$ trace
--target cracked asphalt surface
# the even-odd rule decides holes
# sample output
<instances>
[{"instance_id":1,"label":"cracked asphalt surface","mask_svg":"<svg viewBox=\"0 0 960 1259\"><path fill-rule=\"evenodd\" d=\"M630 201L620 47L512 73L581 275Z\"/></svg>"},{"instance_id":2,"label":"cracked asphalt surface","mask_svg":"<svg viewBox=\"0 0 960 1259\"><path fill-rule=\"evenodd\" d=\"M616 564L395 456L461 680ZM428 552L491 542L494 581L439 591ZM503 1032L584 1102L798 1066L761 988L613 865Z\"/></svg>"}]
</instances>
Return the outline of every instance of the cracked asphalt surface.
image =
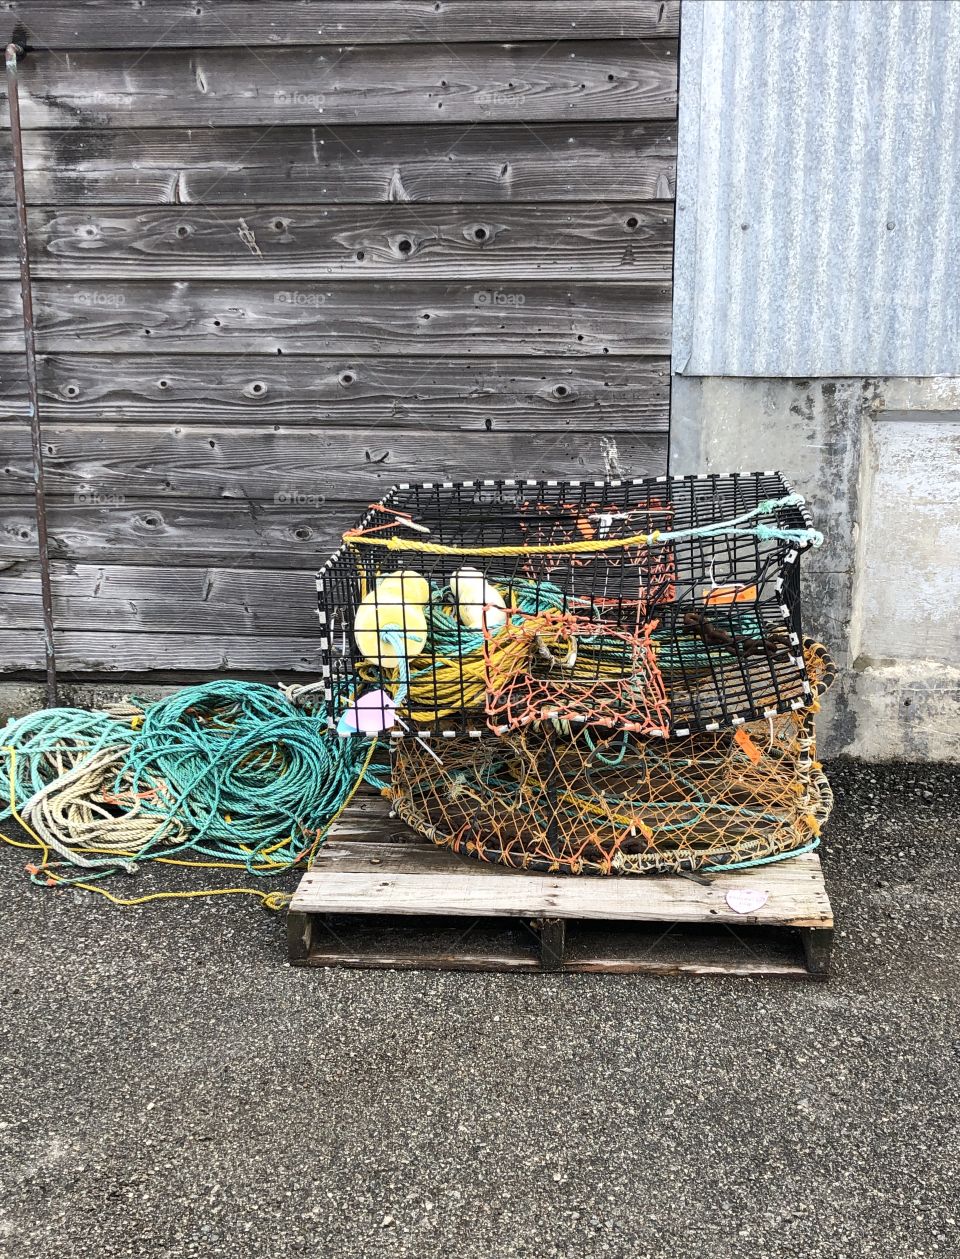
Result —
<instances>
[{"instance_id":1,"label":"cracked asphalt surface","mask_svg":"<svg viewBox=\"0 0 960 1259\"><path fill-rule=\"evenodd\" d=\"M960 1255L958 960L960 952L960 775L951 767L865 766L842 761L828 767L839 798L822 851L839 930L833 981L824 985L785 980L298 971L286 966L282 919L241 898L118 909L80 893L45 893L24 885L22 854L0 845L3 910L0 926L0 1256L7 1259L216 1256L416 1257L563 1259L857 1259Z\"/></svg>"}]
</instances>

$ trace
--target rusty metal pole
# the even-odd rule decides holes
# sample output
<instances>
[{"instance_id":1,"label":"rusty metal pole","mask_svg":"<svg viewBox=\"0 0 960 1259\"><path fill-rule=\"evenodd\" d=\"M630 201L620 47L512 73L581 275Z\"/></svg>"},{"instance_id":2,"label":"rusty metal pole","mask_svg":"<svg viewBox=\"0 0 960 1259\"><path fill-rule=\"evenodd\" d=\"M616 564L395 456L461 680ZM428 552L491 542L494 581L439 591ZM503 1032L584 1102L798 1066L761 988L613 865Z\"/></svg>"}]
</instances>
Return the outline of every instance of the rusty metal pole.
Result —
<instances>
[{"instance_id":1,"label":"rusty metal pole","mask_svg":"<svg viewBox=\"0 0 960 1259\"><path fill-rule=\"evenodd\" d=\"M17 216L17 232L24 339L30 416L36 525L40 568L46 674L47 707L54 707L57 702L57 684L54 639L52 586L50 577L42 446L29 247L28 228L18 87L18 59L25 50L14 42L6 47L6 68Z\"/></svg>"}]
</instances>

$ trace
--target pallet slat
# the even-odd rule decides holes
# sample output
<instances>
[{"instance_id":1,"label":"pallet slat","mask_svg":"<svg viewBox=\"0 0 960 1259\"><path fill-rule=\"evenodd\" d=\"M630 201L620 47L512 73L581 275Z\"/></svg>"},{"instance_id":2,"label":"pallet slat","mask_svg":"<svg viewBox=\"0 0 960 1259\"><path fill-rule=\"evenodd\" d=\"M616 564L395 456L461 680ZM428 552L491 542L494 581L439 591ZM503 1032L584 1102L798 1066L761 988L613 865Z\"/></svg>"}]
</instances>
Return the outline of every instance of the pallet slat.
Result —
<instances>
[{"instance_id":1,"label":"pallet slat","mask_svg":"<svg viewBox=\"0 0 960 1259\"><path fill-rule=\"evenodd\" d=\"M668 974L764 974L825 978L829 972L833 919L817 854L808 853L765 866L695 878L667 875L603 879L552 876L478 863L425 842L401 822L389 817L385 800L361 795L347 809L295 892L287 919L290 960L297 965ZM739 913L727 902L727 892L763 889L767 900L751 913Z\"/></svg>"},{"instance_id":2,"label":"pallet slat","mask_svg":"<svg viewBox=\"0 0 960 1259\"><path fill-rule=\"evenodd\" d=\"M592 919L608 921L721 922L740 924L827 928L833 924L816 854L802 854L789 861L713 877L708 886L677 876L596 879L552 877L469 861L429 844L363 845L348 854L351 859L346 861L340 844L340 860L328 857L329 848L320 851L313 869L304 875L290 906L294 911L320 913L363 913ZM726 892L765 889L769 900L753 914L739 914L726 903Z\"/></svg>"}]
</instances>

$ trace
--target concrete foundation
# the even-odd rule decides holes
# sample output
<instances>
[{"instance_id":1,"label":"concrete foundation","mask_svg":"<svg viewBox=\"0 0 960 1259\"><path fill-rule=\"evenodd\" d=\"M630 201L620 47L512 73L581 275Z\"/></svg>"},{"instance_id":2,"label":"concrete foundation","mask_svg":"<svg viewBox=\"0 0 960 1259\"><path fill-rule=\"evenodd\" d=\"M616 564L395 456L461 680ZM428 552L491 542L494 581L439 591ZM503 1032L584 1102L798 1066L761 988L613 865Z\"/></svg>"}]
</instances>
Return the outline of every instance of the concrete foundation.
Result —
<instances>
[{"instance_id":1,"label":"concrete foundation","mask_svg":"<svg viewBox=\"0 0 960 1259\"><path fill-rule=\"evenodd\" d=\"M132 679L125 683L118 681L105 682L61 682L58 688L58 701L60 707L80 707L90 709L102 709L132 693L140 698L151 701L166 697L180 688L172 684L144 684ZM42 709L46 706L45 685L41 682L0 680L0 737L5 721Z\"/></svg>"},{"instance_id":2,"label":"concrete foundation","mask_svg":"<svg viewBox=\"0 0 960 1259\"><path fill-rule=\"evenodd\" d=\"M673 474L778 468L807 499L817 526L826 536L825 546L802 559L805 626L831 648L840 667L839 682L826 698L821 723L821 748L824 755L849 754L867 759L960 760L960 379L897 379L777 380L674 376L670 467Z\"/></svg>"}]
</instances>

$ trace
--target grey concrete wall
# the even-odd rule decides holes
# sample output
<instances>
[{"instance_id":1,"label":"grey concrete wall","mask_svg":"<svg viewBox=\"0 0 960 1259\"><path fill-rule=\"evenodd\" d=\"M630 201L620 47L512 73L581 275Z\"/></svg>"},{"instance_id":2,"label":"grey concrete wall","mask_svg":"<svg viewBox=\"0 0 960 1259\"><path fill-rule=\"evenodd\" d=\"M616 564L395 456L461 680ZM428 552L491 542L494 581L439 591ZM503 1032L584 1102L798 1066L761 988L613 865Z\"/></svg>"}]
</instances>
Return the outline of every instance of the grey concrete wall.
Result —
<instances>
[{"instance_id":1,"label":"grey concrete wall","mask_svg":"<svg viewBox=\"0 0 960 1259\"><path fill-rule=\"evenodd\" d=\"M810 504L816 525L827 535L824 547L802 558L805 627L829 646L841 667L838 683L826 699L820 725L823 754L847 753L872 760L892 758L960 761L960 566L960 379L766 380L675 376L674 383L670 471L677 473L781 468Z\"/></svg>"}]
</instances>

